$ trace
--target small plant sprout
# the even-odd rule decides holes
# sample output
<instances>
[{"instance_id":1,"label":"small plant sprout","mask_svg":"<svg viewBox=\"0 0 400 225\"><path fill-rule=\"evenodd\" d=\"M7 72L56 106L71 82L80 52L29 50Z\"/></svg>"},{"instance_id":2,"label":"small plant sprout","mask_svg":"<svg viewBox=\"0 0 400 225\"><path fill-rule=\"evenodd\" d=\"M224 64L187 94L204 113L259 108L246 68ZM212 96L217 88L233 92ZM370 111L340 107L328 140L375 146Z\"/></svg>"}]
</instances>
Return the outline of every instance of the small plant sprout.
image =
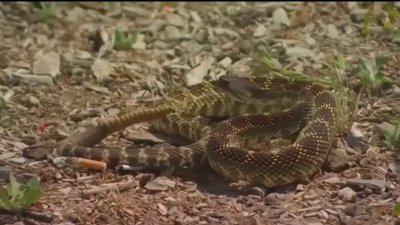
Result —
<instances>
[{"instance_id":1,"label":"small plant sprout","mask_svg":"<svg viewBox=\"0 0 400 225\"><path fill-rule=\"evenodd\" d=\"M38 9L39 7L38 15L41 20L45 21L49 21L54 18L56 17L56 10L57 6L55 2L39 2L37 5Z\"/></svg>"},{"instance_id":2,"label":"small plant sprout","mask_svg":"<svg viewBox=\"0 0 400 225\"><path fill-rule=\"evenodd\" d=\"M129 34L127 35L123 32L117 29L115 32L115 44L114 46L116 50L127 50L131 48L132 44L134 44L136 41L136 34Z\"/></svg>"},{"instance_id":3,"label":"small plant sprout","mask_svg":"<svg viewBox=\"0 0 400 225\"><path fill-rule=\"evenodd\" d=\"M400 216L400 203L396 203L394 207L394 213L395 215Z\"/></svg>"},{"instance_id":4,"label":"small plant sprout","mask_svg":"<svg viewBox=\"0 0 400 225\"><path fill-rule=\"evenodd\" d=\"M400 148L400 118L398 118L393 121L394 125L394 129L389 130L385 135L385 142L388 147L392 150L395 150Z\"/></svg>"},{"instance_id":5,"label":"small plant sprout","mask_svg":"<svg viewBox=\"0 0 400 225\"><path fill-rule=\"evenodd\" d=\"M18 182L14 176L14 175L10 174L10 181L8 185L4 188L0 188L0 207L4 209L15 211L24 210L28 208L33 204L40 198L41 194L40 185L39 180L35 177L31 178L31 180L25 185Z\"/></svg>"},{"instance_id":6,"label":"small plant sprout","mask_svg":"<svg viewBox=\"0 0 400 225\"><path fill-rule=\"evenodd\" d=\"M373 59L361 59L360 62L359 66L355 69L355 73L360 79L361 84L366 88L375 91L382 87L382 85L387 84L385 83L390 83L391 81L381 70L382 67L390 60L390 56L380 56Z\"/></svg>"}]
</instances>

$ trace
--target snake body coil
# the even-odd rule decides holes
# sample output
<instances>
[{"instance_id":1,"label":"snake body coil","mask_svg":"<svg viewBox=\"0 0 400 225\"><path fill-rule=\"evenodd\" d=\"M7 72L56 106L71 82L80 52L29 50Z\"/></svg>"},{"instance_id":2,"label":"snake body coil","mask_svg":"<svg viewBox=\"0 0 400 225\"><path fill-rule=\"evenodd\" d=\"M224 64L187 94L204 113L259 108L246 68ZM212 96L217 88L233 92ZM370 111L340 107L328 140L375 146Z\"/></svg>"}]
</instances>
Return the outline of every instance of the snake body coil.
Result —
<instances>
[{"instance_id":1,"label":"snake body coil","mask_svg":"<svg viewBox=\"0 0 400 225\"><path fill-rule=\"evenodd\" d=\"M206 82L184 88L180 88L166 96L163 101L152 107L140 110L107 120L81 133L75 134L59 143L56 154L64 156L74 156L106 161L110 166L125 164L144 169L162 169L186 167L193 167L208 162L215 171L232 180L244 180L254 185L270 187L288 184L308 178L320 168L329 153L336 131L337 120L336 103L332 93L319 85L308 82L260 77L238 78L225 76L216 81ZM113 132L124 128L132 124L150 120L153 129L172 135L183 136L195 142L187 146L163 148L148 147L140 149L104 149L91 147ZM292 137L297 134L297 138L292 145L282 148L278 153L270 153L242 149L256 143L278 137ZM203 118L229 118L213 126L209 125Z\"/></svg>"}]
</instances>

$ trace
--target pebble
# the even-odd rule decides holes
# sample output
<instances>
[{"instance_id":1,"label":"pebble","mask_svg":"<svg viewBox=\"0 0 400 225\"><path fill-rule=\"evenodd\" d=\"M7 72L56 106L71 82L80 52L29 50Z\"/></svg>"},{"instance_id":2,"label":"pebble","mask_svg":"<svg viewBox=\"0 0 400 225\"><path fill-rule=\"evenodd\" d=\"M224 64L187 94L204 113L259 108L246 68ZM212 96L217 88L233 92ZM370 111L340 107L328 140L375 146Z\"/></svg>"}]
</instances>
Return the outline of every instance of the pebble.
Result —
<instances>
[{"instance_id":1,"label":"pebble","mask_svg":"<svg viewBox=\"0 0 400 225\"><path fill-rule=\"evenodd\" d=\"M337 28L332 24L328 24L327 27L327 36L333 39L337 39L339 36L339 34Z\"/></svg>"},{"instance_id":2,"label":"pebble","mask_svg":"<svg viewBox=\"0 0 400 225\"><path fill-rule=\"evenodd\" d=\"M384 136L391 131L393 131L395 127L395 126L389 123L385 122L383 122L383 123L375 125L373 129L373 131L378 133L378 135L382 137Z\"/></svg>"},{"instance_id":3,"label":"pebble","mask_svg":"<svg viewBox=\"0 0 400 225\"><path fill-rule=\"evenodd\" d=\"M12 152L11 152L7 152L0 155L0 161L9 159L15 156L17 154Z\"/></svg>"},{"instance_id":4,"label":"pebble","mask_svg":"<svg viewBox=\"0 0 400 225\"><path fill-rule=\"evenodd\" d=\"M179 27L183 27L187 24L183 19L182 17L176 14L168 14L166 19L169 24Z\"/></svg>"},{"instance_id":5,"label":"pebble","mask_svg":"<svg viewBox=\"0 0 400 225\"><path fill-rule=\"evenodd\" d=\"M179 30L174 26L166 26L165 29L165 38L168 40L177 40L182 37L182 36Z\"/></svg>"},{"instance_id":6,"label":"pebble","mask_svg":"<svg viewBox=\"0 0 400 225\"><path fill-rule=\"evenodd\" d=\"M391 192L384 192L380 195L382 196L382 200L383 198L384 200L389 198L393 195L392 194Z\"/></svg>"},{"instance_id":7,"label":"pebble","mask_svg":"<svg viewBox=\"0 0 400 225\"><path fill-rule=\"evenodd\" d=\"M350 204L346 205L346 206L344 210L344 213L348 216L354 217L356 215L357 209L357 208L356 204Z\"/></svg>"},{"instance_id":8,"label":"pebble","mask_svg":"<svg viewBox=\"0 0 400 225\"><path fill-rule=\"evenodd\" d=\"M349 14L351 14L351 18L353 21L354 22L362 22L364 20L366 13L367 15L368 10L366 9L361 9L357 8L359 9L355 9Z\"/></svg>"},{"instance_id":9,"label":"pebble","mask_svg":"<svg viewBox=\"0 0 400 225\"><path fill-rule=\"evenodd\" d=\"M355 178L351 179L348 179L346 182L347 185L352 186L356 186L364 188L367 187L372 189L381 191L384 190L385 186L385 182L384 180L376 179L366 179Z\"/></svg>"},{"instance_id":10,"label":"pebble","mask_svg":"<svg viewBox=\"0 0 400 225\"><path fill-rule=\"evenodd\" d=\"M335 177L331 177L324 180L325 183L334 184L340 184L342 183L341 179L337 176L333 176Z\"/></svg>"},{"instance_id":11,"label":"pebble","mask_svg":"<svg viewBox=\"0 0 400 225\"><path fill-rule=\"evenodd\" d=\"M298 58L309 57L313 57L314 55L313 51L310 50L310 49L299 47L290 47L286 49L286 55L289 57Z\"/></svg>"},{"instance_id":12,"label":"pebble","mask_svg":"<svg viewBox=\"0 0 400 225\"><path fill-rule=\"evenodd\" d=\"M26 162L27 160L26 158L22 157L18 157L14 158L11 158L7 160L7 161L19 164L22 164Z\"/></svg>"},{"instance_id":13,"label":"pebble","mask_svg":"<svg viewBox=\"0 0 400 225\"><path fill-rule=\"evenodd\" d=\"M276 25L283 25L290 26L290 22L286 12L284 9L280 8L278 8L278 9L274 11L272 16L273 22Z\"/></svg>"},{"instance_id":14,"label":"pebble","mask_svg":"<svg viewBox=\"0 0 400 225\"><path fill-rule=\"evenodd\" d=\"M259 37L264 36L267 31L266 27L264 26L266 25L260 24L255 30L253 34L254 37Z\"/></svg>"},{"instance_id":15,"label":"pebble","mask_svg":"<svg viewBox=\"0 0 400 225\"><path fill-rule=\"evenodd\" d=\"M340 189L338 194L339 198L346 202L355 202L356 200L356 192L350 188L348 187L344 187L346 188Z\"/></svg>"}]
</instances>

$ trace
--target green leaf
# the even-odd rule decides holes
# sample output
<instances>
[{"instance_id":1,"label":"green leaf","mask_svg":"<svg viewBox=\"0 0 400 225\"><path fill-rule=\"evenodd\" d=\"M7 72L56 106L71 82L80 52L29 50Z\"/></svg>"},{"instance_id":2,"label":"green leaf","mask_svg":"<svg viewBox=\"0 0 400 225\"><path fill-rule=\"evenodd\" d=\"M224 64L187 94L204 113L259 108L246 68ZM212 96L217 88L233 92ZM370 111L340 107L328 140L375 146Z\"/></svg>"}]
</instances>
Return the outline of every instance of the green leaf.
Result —
<instances>
[{"instance_id":1,"label":"green leaf","mask_svg":"<svg viewBox=\"0 0 400 225\"><path fill-rule=\"evenodd\" d=\"M4 188L0 188L0 208L9 209L13 208L10 206L12 205L9 199L9 195L8 194L7 189Z\"/></svg>"},{"instance_id":2,"label":"green leaf","mask_svg":"<svg viewBox=\"0 0 400 225\"><path fill-rule=\"evenodd\" d=\"M117 30L115 32L115 44L114 46L116 50L123 50L130 49L132 44L136 42L137 37L137 33L136 33L133 35L129 34L127 37L124 32Z\"/></svg>"},{"instance_id":3,"label":"green leaf","mask_svg":"<svg viewBox=\"0 0 400 225\"><path fill-rule=\"evenodd\" d=\"M27 186L23 196L20 201L20 207L28 207L30 206L38 200L41 196L40 183L37 177L33 177L27 184Z\"/></svg>"},{"instance_id":4,"label":"green leaf","mask_svg":"<svg viewBox=\"0 0 400 225\"><path fill-rule=\"evenodd\" d=\"M376 66L377 69L381 68L384 65L392 58L389 56L379 56L375 58Z\"/></svg>"},{"instance_id":5,"label":"green leaf","mask_svg":"<svg viewBox=\"0 0 400 225\"><path fill-rule=\"evenodd\" d=\"M398 216L400 216L400 203L396 203L394 209L394 214Z\"/></svg>"},{"instance_id":6,"label":"green leaf","mask_svg":"<svg viewBox=\"0 0 400 225\"><path fill-rule=\"evenodd\" d=\"M22 189L22 185L18 182L17 181L13 174L11 172L10 177L10 182L7 187L7 191L9 196L10 196L10 202L12 203L19 200L23 193Z\"/></svg>"}]
</instances>

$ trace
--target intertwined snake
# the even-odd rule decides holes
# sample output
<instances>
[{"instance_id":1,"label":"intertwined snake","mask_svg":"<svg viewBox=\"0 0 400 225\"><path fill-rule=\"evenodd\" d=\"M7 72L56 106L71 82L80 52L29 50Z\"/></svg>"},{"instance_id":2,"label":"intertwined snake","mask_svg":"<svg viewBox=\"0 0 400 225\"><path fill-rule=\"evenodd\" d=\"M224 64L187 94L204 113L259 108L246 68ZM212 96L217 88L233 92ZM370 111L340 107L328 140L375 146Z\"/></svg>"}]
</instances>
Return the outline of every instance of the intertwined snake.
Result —
<instances>
[{"instance_id":1,"label":"intertwined snake","mask_svg":"<svg viewBox=\"0 0 400 225\"><path fill-rule=\"evenodd\" d=\"M337 116L335 99L329 90L310 82L289 80L278 78L254 77L242 78L230 76L224 76L217 80L178 89L169 94L161 101L152 106L103 121L81 133L75 133L58 144L56 154L63 156L73 156L105 161L111 166L126 164L143 169L160 169L192 167L208 162L215 171L224 176L233 180L242 180L254 185L269 187L284 185L306 179L313 174L321 167L329 152L336 132ZM139 149L105 149L92 147L110 134L133 124L150 120L153 129L172 135L178 135L188 138L195 143L186 146L165 148L148 147ZM297 134L297 138L292 145L283 148L277 153L248 150L242 148L278 137L292 137ZM203 117L227 119L212 126Z\"/></svg>"}]
</instances>

